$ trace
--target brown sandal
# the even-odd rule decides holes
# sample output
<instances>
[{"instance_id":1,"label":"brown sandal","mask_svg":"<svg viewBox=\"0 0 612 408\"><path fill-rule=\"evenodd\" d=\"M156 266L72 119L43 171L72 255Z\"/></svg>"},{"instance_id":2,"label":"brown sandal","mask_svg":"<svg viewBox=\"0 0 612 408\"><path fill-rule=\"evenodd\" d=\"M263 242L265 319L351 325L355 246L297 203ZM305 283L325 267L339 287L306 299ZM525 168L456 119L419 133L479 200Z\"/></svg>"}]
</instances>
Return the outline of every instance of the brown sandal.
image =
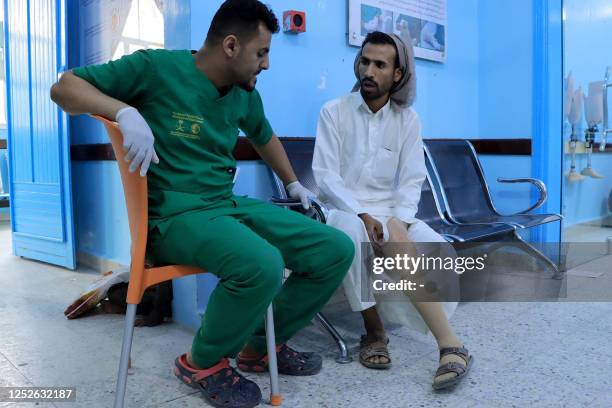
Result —
<instances>
[{"instance_id":1,"label":"brown sandal","mask_svg":"<svg viewBox=\"0 0 612 408\"><path fill-rule=\"evenodd\" d=\"M375 369L389 369L392 365L388 347L389 339L382 340L381 338L365 335L361 335L360 345L359 360L361 364L368 368ZM388 363L374 363L367 361L372 357L384 357L388 359Z\"/></svg>"},{"instance_id":2,"label":"brown sandal","mask_svg":"<svg viewBox=\"0 0 612 408\"><path fill-rule=\"evenodd\" d=\"M462 358L465 362L464 364L457 362L450 362L439 366L435 374L434 379L441 375L453 372L457 374L456 376L444 381L437 382L433 382L432 387L436 390L446 389L455 385L461 381L466 376L472 365L474 358L470 355L468 350L462 346L460 347L451 347L440 349L440 359L449 354L457 355Z\"/></svg>"}]
</instances>

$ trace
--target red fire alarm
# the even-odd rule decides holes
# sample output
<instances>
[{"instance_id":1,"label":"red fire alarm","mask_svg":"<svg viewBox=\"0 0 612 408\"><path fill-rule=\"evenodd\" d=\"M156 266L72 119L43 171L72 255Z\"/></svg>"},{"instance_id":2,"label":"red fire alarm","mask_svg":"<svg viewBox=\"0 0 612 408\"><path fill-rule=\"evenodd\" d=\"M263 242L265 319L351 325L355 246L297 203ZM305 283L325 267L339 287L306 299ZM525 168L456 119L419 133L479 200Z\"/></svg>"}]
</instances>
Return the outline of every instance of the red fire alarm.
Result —
<instances>
[{"instance_id":1,"label":"red fire alarm","mask_svg":"<svg viewBox=\"0 0 612 408\"><path fill-rule=\"evenodd\" d=\"M306 31L306 17L305 12L293 10L288 10L283 13L283 24L284 32L293 33L301 33Z\"/></svg>"}]
</instances>

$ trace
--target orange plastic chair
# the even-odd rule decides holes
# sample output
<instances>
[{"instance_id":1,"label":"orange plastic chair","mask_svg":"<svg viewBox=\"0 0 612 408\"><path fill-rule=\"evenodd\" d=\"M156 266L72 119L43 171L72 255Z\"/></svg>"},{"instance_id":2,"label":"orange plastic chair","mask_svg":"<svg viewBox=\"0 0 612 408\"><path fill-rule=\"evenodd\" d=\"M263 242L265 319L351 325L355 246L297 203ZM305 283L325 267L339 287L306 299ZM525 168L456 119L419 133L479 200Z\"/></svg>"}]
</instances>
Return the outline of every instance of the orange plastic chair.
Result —
<instances>
[{"instance_id":1,"label":"orange plastic chair","mask_svg":"<svg viewBox=\"0 0 612 408\"><path fill-rule=\"evenodd\" d=\"M114 407L123 408L124 406L128 367L129 363L137 305L139 304L146 289L159 283L177 278L207 272L197 267L181 265L171 265L149 268L145 268L145 255L147 243L148 225L148 201L147 178L139 175L138 171L130 173L128 169L130 164L124 160L123 137L117 124L100 116L92 116L104 124L110 138L120 171L126 203L132 245L131 250L131 258L130 277L127 296L126 322L122 346ZM279 390L272 305L269 305L266 315L266 333L271 385L271 392L270 399L271 405L280 406L282 399Z\"/></svg>"}]
</instances>

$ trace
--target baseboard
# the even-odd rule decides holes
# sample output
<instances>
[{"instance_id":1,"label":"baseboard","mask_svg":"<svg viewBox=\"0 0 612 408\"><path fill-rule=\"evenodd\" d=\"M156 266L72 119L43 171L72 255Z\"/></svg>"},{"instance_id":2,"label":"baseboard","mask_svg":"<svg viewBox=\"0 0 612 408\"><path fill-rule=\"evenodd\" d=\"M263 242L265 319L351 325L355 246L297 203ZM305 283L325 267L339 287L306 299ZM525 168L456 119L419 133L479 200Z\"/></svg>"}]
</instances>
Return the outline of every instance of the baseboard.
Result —
<instances>
[{"instance_id":1,"label":"baseboard","mask_svg":"<svg viewBox=\"0 0 612 408\"><path fill-rule=\"evenodd\" d=\"M101 273L126 267L125 265L87 253L81 251L77 251L77 261L80 267L85 267Z\"/></svg>"}]
</instances>

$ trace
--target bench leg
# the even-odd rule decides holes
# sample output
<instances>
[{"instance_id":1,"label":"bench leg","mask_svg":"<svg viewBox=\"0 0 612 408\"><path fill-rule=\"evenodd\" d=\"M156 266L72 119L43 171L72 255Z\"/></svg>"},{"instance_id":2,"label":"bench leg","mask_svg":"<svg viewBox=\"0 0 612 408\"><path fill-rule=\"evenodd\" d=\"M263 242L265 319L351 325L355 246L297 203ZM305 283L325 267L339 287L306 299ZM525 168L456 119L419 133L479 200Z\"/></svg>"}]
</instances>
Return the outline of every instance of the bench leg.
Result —
<instances>
[{"instance_id":1,"label":"bench leg","mask_svg":"<svg viewBox=\"0 0 612 408\"><path fill-rule=\"evenodd\" d=\"M525 250L533 256L542 261L551 268L553 272L553 276L552 278L556 280L560 280L564 278L564 273L560 270L559 266L540 251L522 239L516 230L514 233L515 238L523 244L524 244Z\"/></svg>"},{"instance_id":2,"label":"bench leg","mask_svg":"<svg viewBox=\"0 0 612 408\"><path fill-rule=\"evenodd\" d=\"M335 341L338 347L339 351L338 357L336 358L336 362L341 364L345 364L349 363L353 360L349 355L347 346L345 341L342 337L333 326L322 313L317 313L316 318L317 320L323 327L332 337Z\"/></svg>"}]
</instances>

